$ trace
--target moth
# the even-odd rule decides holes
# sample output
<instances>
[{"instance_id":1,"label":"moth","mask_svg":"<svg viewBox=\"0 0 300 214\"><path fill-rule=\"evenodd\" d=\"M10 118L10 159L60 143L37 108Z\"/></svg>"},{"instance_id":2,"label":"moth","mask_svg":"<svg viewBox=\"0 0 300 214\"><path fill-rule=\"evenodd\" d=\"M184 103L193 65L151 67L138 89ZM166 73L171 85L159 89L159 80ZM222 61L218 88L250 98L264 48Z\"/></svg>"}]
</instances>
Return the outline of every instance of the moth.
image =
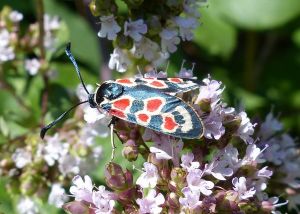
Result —
<instances>
[{"instance_id":1,"label":"moth","mask_svg":"<svg viewBox=\"0 0 300 214\"><path fill-rule=\"evenodd\" d=\"M82 78L77 64L70 50L70 43L66 49L66 53L72 62L75 68L81 82L87 94L88 99L74 106L60 116L54 121L42 129L40 134L42 139L47 131L53 126L74 108L83 103L89 103L91 108L98 108L112 116L142 126L174 137L186 139L192 139L201 138L203 134L203 122L193 107L182 99L177 95L190 91L199 89L200 85L196 80L177 78L129 78L105 81L96 89L95 93L89 93Z\"/></svg>"}]
</instances>

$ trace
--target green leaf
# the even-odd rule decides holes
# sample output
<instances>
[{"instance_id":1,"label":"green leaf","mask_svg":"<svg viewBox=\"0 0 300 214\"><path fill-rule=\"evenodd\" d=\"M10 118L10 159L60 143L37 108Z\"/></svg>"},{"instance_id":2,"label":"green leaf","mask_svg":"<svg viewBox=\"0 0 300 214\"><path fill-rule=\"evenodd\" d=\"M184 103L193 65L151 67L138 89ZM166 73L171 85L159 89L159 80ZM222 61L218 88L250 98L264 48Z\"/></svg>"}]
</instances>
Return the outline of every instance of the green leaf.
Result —
<instances>
[{"instance_id":1,"label":"green leaf","mask_svg":"<svg viewBox=\"0 0 300 214\"><path fill-rule=\"evenodd\" d=\"M220 11L224 16L224 18L230 20L234 24L239 27L246 29L253 30L266 30L282 26L300 15L300 0L238 0L214 0Z\"/></svg>"},{"instance_id":2,"label":"green leaf","mask_svg":"<svg viewBox=\"0 0 300 214\"><path fill-rule=\"evenodd\" d=\"M298 29L292 34L292 38L295 44L299 47L300 47L300 28Z\"/></svg>"},{"instance_id":3,"label":"green leaf","mask_svg":"<svg viewBox=\"0 0 300 214\"><path fill-rule=\"evenodd\" d=\"M203 48L210 54L214 56L220 56L224 58L228 58L231 54L235 48L236 44L236 39L237 35L235 28L225 21L220 15L216 9L216 4L212 1L208 8L201 8L200 11L202 15L201 20L203 24L198 27L195 32L194 40L197 44Z\"/></svg>"}]
</instances>

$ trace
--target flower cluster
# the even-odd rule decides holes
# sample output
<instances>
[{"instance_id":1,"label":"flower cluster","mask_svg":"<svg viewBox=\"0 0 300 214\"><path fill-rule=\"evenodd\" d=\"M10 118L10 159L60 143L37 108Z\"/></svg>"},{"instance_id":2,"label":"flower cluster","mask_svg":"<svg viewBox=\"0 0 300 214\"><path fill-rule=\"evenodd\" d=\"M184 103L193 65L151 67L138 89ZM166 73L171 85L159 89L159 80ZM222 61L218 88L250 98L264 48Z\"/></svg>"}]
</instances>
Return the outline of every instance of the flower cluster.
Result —
<instances>
[{"instance_id":1,"label":"flower cluster","mask_svg":"<svg viewBox=\"0 0 300 214\"><path fill-rule=\"evenodd\" d=\"M20 214L35 213L40 213L41 211L38 205L39 199L48 200L48 203L57 207L61 207L68 199L64 187L68 185L74 175L89 173L101 159L102 155L102 147L97 145L96 137L104 137L108 136L107 117L100 116L94 117L97 112L91 112L89 108L85 107L77 109L76 117L68 121L64 124L63 128L51 137L46 137L44 141L41 140L39 135L40 127L39 121L34 125L35 120L30 121L30 109L35 117L37 115L36 110L31 110L26 103L28 100L24 101L27 97L27 92L15 89L15 85L10 85L11 81L8 80L12 73L20 77L24 77L24 82L20 82L22 86L26 79L32 79L36 78L40 80L49 78L53 68L50 60L52 56L63 41L58 39L57 34L61 33L65 31L64 22L55 16L53 17L46 14L43 16L44 34L40 35L39 25L37 22L29 25L21 31L19 26L24 16L19 12L12 10L5 6L0 13L0 67L1 79L0 81L1 89L6 89L12 97L14 96L19 103L19 111L23 112L23 107L26 111L26 128L20 125L20 120L17 121L15 127L23 131L15 133L7 128L14 120L9 117L11 114L14 118L19 117L10 113L9 116L1 112L0 118L1 122L0 136L5 142L0 144L0 176L7 178L7 188L9 193L13 196L18 196L17 209ZM77 94L79 99L82 99L82 93L80 87ZM17 98L21 93L22 99ZM43 57L41 49L45 52ZM41 36L43 39L41 44ZM27 78L30 74L31 78Z\"/></svg>"},{"instance_id":2,"label":"flower cluster","mask_svg":"<svg viewBox=\"0 0 300 214\"><path fill-rule=\"evenodd\" d=\"M135 1L124 1L127 6L129 15L123 16L118 13L115 1L110 0L104 4L101 1L93 0L90 4L91 11L95 16L100 17L101 28L98 34L99 37L115 41L114 49L109 62L109 69L115 69L120 72L124 72L131 67L135 67L134 63L139 66L150 63L155 66L159 65L168 58L170 54L176 51L180 41L190 41L194 37L192 32L198 25L198 19L200 16L198 9L205 1L190 0L178 1L161 1L158 8L155 3L143 0Z\"/></svg>"},{"instance_id":3,"label":"flower cluster","mask_svg":"<svg viewBox=\"0 0 300 214\"><path fill-rule=\"evenodd\" d=\"M104 137L108 135L107 121L100 118L93 121L86 120L84 124L78 120L69 123L60 131L50 138L47 135L43 144L37 135L33 135L18 141L11 145L5 145L5 148L1 148L1 151L8 151L15 150L10 159L9 152L1 154L1 176L7 176L18 183L11 183L9 188L12 192L15 188L19 189L24 197L20 201L18 207L20 213L27 213L30 211L33 213L38 213L38 209L34 202L34 197L39 193L44 192L43 194L48 195L48 203L60 207L68 200L63 186L68 183L73 176L77 174L84 174L89 172L94 168L101 158L102 154L102 147L97 144L95 139L98 135ZM83 112L84 118L89 118L89 112ZM79 94L82 92L79 87ZM50 191L47 189L51 187Z\"/></svg>"},{"instance_id":4,"label":"flower cluster","mask_svg":"<svg viewBox=\"0 0 300 214\"><path fill-rule=\"evenodd\" d=\"M124 144L123 157L130 161L136 161L139 155L145 159L142 171L134 183L132 171L122 169L118 164L111 162L106 166L105 180L109 190L102 186L97 189L92 185L89 177L85 176L85 181L79 176L75 176L70 192L76 200L64 205L64 209L72 213L76 213L80 210L95 213L118 213L119 208L126 213L248 213L280 213L277 208L292 202L289 208L296 209L299 202L299 180L299 163L298 152L295 148L295 143L289 135L283 133L282 125L270 114L265 121L258 125L251 122L244 111L238 112L235 108L227 106L222 99L224 88L221 82L208 78L203 79L199 90L187 92L180 97L190 103L202 118L205 132L201 140L181 140L147 129L143 132L139 126L130 124L125 125L125 121L118 121L115 127L117 135ZM164 77L165 73L149 72L146 77ZM177 76L185 75L191 77L191 73L183 69ZM275 183L280 183L282 187L278 188ZM279 203L279 196L284 198ZM281 194L286 191L286 195Z\"/></svg>"},{"instance_id":5,"label":"flower cluster","mask_svg":"<svg viewBox=\"0 0 300 214\"><path fill-rule=\"evenodd\" d=\"M23 19L23 15L17 11L13 11L8 8L4 8L1 12L2 15L3 13L3 20L0 20L0 64L14 59L15 57L14 48L15 50L16 46L18 40L19 22Z\"/></svg>"}]
</instances>

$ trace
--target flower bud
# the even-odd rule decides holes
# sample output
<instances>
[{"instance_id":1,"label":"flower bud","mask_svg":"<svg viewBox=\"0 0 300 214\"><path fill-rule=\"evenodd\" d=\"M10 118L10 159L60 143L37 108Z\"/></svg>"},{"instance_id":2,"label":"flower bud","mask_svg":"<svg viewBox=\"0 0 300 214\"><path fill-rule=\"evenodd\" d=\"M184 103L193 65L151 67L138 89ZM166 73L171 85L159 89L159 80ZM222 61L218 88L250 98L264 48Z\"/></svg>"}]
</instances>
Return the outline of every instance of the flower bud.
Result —
<instances>
[{"instance_id":1,"label":"flower bud","mask_svg":"<svg viewBox=\"0 0 300 214\"><path fill-rule=\"evenodd\" d=\"M210 99L203 99L197 104L199 105L201 110L204 112L210 112L211 110L211 104L210 106L211 102Z\"/></svg>"},{"instance_id":2,"label":"flower bud","mask_svg":"<svg viewBox=\"0 0 300 214\"><path fill-rule=\"evenodd\" d=\"M132 140L128 140L126 143L124 148L123 149L122 153L123 155L127 160L131 162L131 161L135 161L137 158L139 153L138 152L138 148L134 141Z\"/></svg>"},{"instance_id":3,"label":"flower bud","mask_svg":"<svg viewBox=\"0 0 300 214\"><path fill-rule=\"evenodd\" d=\"M131 38L126 36L122 34L118 34L116 39L115 42L115 46L116 46L122 49L131 49L133 45L133 42Z\"/></svg>"},{"instance_id":4,"label":"flower bud","mask_svg":"<svg viewBox=\"0 0 300 214\"><path fill-rule=\"evenodd\" d=\"M176 167L172 169L170 176L171 176L171 180L169 184L169 187L173 189L175 188L175 190L174 190L176 193L176 190L181 189L186 186L186 175L187 175L185 170L181 168L177 167Z\"/></svg>"},{"instance_id":5,"label":"flower bud","mask_svg":"<svg viewBox=\"0 0 300 214\"><path fill-rule=\"evenodd\" d=\"M158 16L150 16L147 20L146 22L148 27L149 32L148 30L149 35L155 35L159 34L162 30L162 27Z\"/></svg>"},{"instance_id":6,"label":"flower bud","mask_svg":"<svg viewBox=\"0 0 300 214\"><path fill-rule=\"evenodd\" d=\"M68 213L75 214L87 214L91 213L89 211L89 206L80 201L74 201L72 202L71 202L64 204L62 208Z\"/></svg>"},{"instance_id":7,"label":"flower bud","mask_svg":"<svg viewBox=\"0 0 300 214\"><path fill-rule=\"evenodd\" d=\"M116 13L117 11L117 6L113 0L92 0L89 5L90 10L93 16L97 17L98 16L105 16Z\"/></svg>"},{"instance_id":8,"label":"flower bud","mask_svg":"<svg viewBox=\"0 0 300 214\"><path fill-rule=\"evenodd\" d=\"M166 3L166 5L170 8L171 12L175 15L179 15L183 10L183 0L167 0Z\"/></svg>"},{"instance_id":9,"label":"flower bud","mask_svg":"<svg viewBox=\"0 0 300 214\"><path fill-rule=\"evenodd\" d=\"M132 175L130 171L126 170L126 172L124 173L120 165L110 162L111 163L107 164L105 171L105 180L107 184L111 189L119 191L124 190L131 186L132 186L133 179Z\"/></svg>"}]
</instances>

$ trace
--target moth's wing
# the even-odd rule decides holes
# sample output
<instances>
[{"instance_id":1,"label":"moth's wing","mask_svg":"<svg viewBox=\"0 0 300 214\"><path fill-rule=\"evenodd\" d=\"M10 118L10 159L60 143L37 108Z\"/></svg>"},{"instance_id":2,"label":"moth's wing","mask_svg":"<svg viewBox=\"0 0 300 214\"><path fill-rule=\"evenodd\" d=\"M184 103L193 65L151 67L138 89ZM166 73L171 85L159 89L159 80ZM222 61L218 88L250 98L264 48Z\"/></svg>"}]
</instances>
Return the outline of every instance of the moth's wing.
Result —
<instances>
[{"instance_id":1,"label":"moth's wing","mask_svg":"<svg viewBox=\"0 0 300 214\"><path fill-rule=\"evenodd\" d=\"M182 93L198 89L201 85L200 81L198 80L189 79L177 78L128 78L124 79L119 79L115 80L115 83L117 83L125 87L126 88L132 88L138 86L146 86L150 88L155 89L161 92L161 93L165 93L173 95L178 93Z\"/></svg>"},{"instance_id":2,"label":"moth's wing","mask_svg":"<svg viewBox=\"0 0 300 214\"><path fill-rule=\"evenodd\" d=\"M101 103L100 107L107 111L112 115L129 122L135 123L148 128L176 137L189 139L200 138L203 133L203 127L202 120L194 109L188 104L183 101L178 97L163 93L159 90L142 85L138 85L129 89L125 87L123 94L116 99L106 102Z\"/></svg>"}]
</instances>

